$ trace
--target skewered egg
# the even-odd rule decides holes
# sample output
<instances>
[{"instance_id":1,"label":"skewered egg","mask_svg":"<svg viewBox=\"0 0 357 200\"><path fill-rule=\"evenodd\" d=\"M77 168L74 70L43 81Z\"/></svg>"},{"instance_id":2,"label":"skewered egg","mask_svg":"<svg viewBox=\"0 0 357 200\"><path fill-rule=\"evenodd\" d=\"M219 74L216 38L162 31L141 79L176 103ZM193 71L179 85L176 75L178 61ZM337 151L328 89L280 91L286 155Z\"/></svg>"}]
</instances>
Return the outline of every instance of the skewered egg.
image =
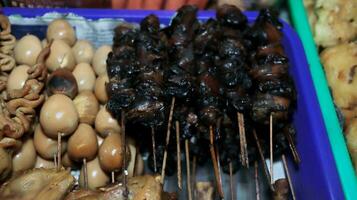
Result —
<instances>
[{"instance_id":1,"label":"skewered egg","mask_svg":"<svg viewBox=\"0 0 357 200\"><path fill-rule=\"evenodd\" d=\"M61 134L61 136L66 136L72 134L76 129L78 124L79 118L78 113L72 100L68 97L62 94L55 94L49 97L42 107L40 114L40 122L44 132L47 136L53 138L57 138L58 134Z\"/></svg>"},{"instance_id":2,"label":"skewered egg","mask_svg":"<svg viewBox=\"0 0 357 200\"><path fill-rule=\"evenodd\" d=\"M80 161L85 158L89 161L95 158L98 148L97 137L95 132L91 126L87 124L83 123L80 123L76 131L71 136L68 141L68 146L67 150L69 158L75 161Z\"/></svg>"},{"instance_id":3,"label":"skewered egg","mask_svg":"<svg viewBox=\"0 0 357 200\"><path fill-rule=\"evenodd\" d=\"M62 40L70 46L71 46L75 43L76 39L76 35L74 29L66 20L61 19L57 19L55 20L54 20L49 24L46 35L47 41L49 41L53 39L58 39Z\"/></svg>"},{"instance_id":4,"label":"skewered egg","mask_svg":"<svg viewBox=\"0 0 357 200\"><path fill-rule=\"evenodd\" d=\"M88 184L88 188L93 190L97 189L97 188L105 185L109 182L109 178L107 174L104 172L100 166L98 158L95 158L95 159L87 163ZM79 185L82 187L84 187L84 178L83 167L82 170L80 172L79 181Z\"/></svg>"},{"instance_id":5,"label":"skewered egg","mask_svg":"<svg viewBox=\"0 0 357 200\"><path fill-rule=\"evenodd\" d=\"M59 68L65 68L70 70L71 72L74 68L76 63L75 60L73 53L70 46L63 41L61 40L54 40L50 48L51 51L50 54L46 60L45 64L49 71L51 72Z\"/></svg>"},{"instance_id":6,"label":"skewered egg","mask_svg":"<svg viewBox=\"0 0 357 200\"><path fill-rule=\"evenodd\" d=\"M9 93L12 91L17 90L21 90L24 86L29 76L27 72L30 68L28 65L20 65L16 67L15 67L10 74L7 81L7 92Z\"/></svg>"},{"instance_id":7,"label":"skewered egg","mask_svg":"<svg viewBox=\"0 0 357 200\"><path fill-rule=\"evenodd\" d=\"M106 91L106 87L105 84L109 82L109 79L107 74L101 74L96 80L95 87L94 91L97 98L102 104L106 103L108 100L108 96Z\"/></svg>"},{"instance_id":8,"label":"skewered egg","mask_svg":"<svg viewBox=\"0 0 357 200\"><path fill-rule=\"evenodd\" d=\"M121 129L120 125L119 125L117 120L111 116L111 115L107 110L105 106L103 106L99 111L96 117L95 122L95 128L98 132L103 138L107 137L107 135L111 132L120 133Z\"/></svg>"},{"instance_id":9,"label":"skewered egg","mask_svg":"<svg viewBox=\"0 0 357 200\"><path fill-rule=\"evenodd\" d=\"M121 169L123 166L124 147L121 139L121 135L119 133L115 132L106 137L103 142L99 149L98 156L100 165L103 170L107 172L117 171ZM130 155L130 153L128 157L129 159Z\"/></svg>"},{"instance_id":10,"label":"skewered egg","mask_svg":"<svg viewBox=\"0 0 357 200\"><path fill-rule=\"evenodd\" d=\"M95 85L96 79L95 73L90 65L86 63L79 63L75 68L73 72L73 74L77 82L79 92L87 90L93 91Z\"/></svg>"},{"instance_id":11,"label":"skewered egg","mask_svg":"<svg viewBox=\"0 0 357 200\"><path fill-rule=\"evenodd\" d=\"M34 139L33 141L34 147L36 151L39 155L45 159L51 160L52 159L56 156L57 152L57 140L55 140L46 136L42 129L40 125L38 124L36 127L34 135ZM62 146L61 150L62 154L64 153L66 149L67 143L65 140L61 140L61 146Z\"/></svg>"},{"instance_id":12,"label":"skewered egg","mask_svg":"<svg viewBox=\"0 0 357 200\"><path fill-rule=\"evenodd\" d=\"M78 92L78 88L76 80L72 73L67 69L57 69L49 76L47 86L47 91L49 96L53 95L54 94L63 94L71 98L72 99L76 96Z\"/></svg>"},{"instance_id":13,"label":"skewered egg","mask_svg":"<svg viewBox=\"0 0 357 200\"><path fill-rule=\"evenodd\" d=\"M98 101L95 96L91 91L84 91L78 94L73 101L77 110L79 117L80 123L86 123L92 125L93 125L99 110L99 105Z\"/></svg>"},{"instance_id":14,"label":"skewered egg","mask_svg":"<svg viewBox=\"0 0 357 200\"><path fill-rule=\"evenodd\" d=\"M93 57L92 64L94 70L97 75L99 76L103 74L106 74L106 68L107 64L106 63L108 54L112 51L112 49L111 47L107 45L102 45L104 46L99 47L96 51Z\"/></svg>"},{"instance_id":15,"label":"skewered egg","mask_svg":"<svg viewBox=\"0 0 357 200\"><path fill-rule=\"evenodd\" d=\"M89 41L85 40L78 40L72 48L73 54L74 52L75 59L77 63L86 63L90 64L92 60L94 53L94 49L92 45Z\"/></svg>"},{"instance_id":16,"label":"skewered egg","mask_svg":"<svg viewBox=\"0 0 357 200\"><path fill-rule=\"evenodd\" d=\"M14 49L14 57L17 63L20 64L25 64L31 66L35 64L38 56L40 53L42 49L41 41L35 36L30 34L28 34L17 41L17 42Z\"/></svg>"}]
</instances>

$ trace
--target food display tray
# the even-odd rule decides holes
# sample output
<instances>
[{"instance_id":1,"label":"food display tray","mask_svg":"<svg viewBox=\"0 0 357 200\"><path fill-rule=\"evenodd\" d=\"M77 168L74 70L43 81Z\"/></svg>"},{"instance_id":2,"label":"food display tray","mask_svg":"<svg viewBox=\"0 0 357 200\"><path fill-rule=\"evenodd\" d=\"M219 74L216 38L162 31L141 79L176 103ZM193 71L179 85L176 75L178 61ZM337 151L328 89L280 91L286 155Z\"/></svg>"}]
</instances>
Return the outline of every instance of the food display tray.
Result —
<instances>
[{"instance_id":1,"label":"food display tray","mask_svg":"<svg viewBox=\"0 0 357 200\"><path fill-rule=\"evenodd\" d=\"M314 41L308 20L306 11L302 1L289 0L289 3L293 24L301 39L307 55L307 59L310 66L309 70L310 70L320 106L330 142L333 155L335 159L338 173L340 177L341 183L346 199L351 200L357 199L357 177L355 173L347 147L342 128L339 122L336 110L334 105L332 96L328 86L328 83L321 63L316 45Z\"/></svg>"},{"instance_id":2,"label":"food display tray","mask_svg":"<svg viewBox=\"0 0 357 200\"><path fill-rule=\"evenodd\" d=\"M345 199L336 165L332 152L327 130L330 126L325 126L322 114L305 54L303 46L298 36L292 28L286 23L284 23L283 34L284 32L283 43L287 55L290 61L290 73L294 79L297 92L297 106L293 118L293 122L297 132L296 138L298 151L302 160L300 165L295 165L290 159L289 164L289 168L293 184L297 199L309 200L324 199L324 200L335 199ZM168 24L175 13L171 11L114 10L96 9L36 9L14 8L4 8L3 11L5 15L20 15L24 17L32 17L41 16L48 12L70 13L74 13L89 19L97 20L103 18L121 18L128 22L138 23L142 19L149 14L155 14L159 17L162 24ZM215 16L215 12L209 11L200 11L197 17L201 20L206 20ZM244 12L250 22L254 22L258 12ZM16 35L16 30L25 31L19 26L13 26L13 31ZM46 30L38 29L36 30L26 30L32 33ZM254 181L253 177L250 181Z\"/></svg>"}]
</instances>

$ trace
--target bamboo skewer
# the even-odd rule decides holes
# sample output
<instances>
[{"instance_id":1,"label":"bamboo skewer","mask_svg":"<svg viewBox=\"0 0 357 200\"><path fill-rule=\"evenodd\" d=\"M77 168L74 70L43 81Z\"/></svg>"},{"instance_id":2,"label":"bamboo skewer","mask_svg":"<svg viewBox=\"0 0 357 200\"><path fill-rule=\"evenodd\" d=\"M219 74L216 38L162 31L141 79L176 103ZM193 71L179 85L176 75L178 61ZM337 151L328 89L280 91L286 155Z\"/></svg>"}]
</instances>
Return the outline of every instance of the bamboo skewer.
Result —
<instances>
[{"instance_id":1,"label":"bamboo skewer","mask_svg":"<svg viewBox=\"0 0 357 200\"><path fill-rule=\"evenodd\" d=\"M151 133L152 145L152 149L154 164L154 172L157 173L157 164L156 153L156 149L155 132L154 127L151 127Z\"/></svg>"},{"instance_id":2,"label":"bamboo skewer","mask_svg":"<svg viewBox=\"0 0 357 200\"><path fill-rule=\"evenodd\" d=\"M197 157L195 156L193 156L192 163L192 178L187 180L194 184L190 184L193 185L193 196L195 200L196 196L196 173L197 161Z\"/></svg>"},{"instance_id":3,"label":"bamboo skewer","mask_svg":"<svg viewBox=\"0 0 357 200\"><path fill-rule=\"evenodd\" d=\"M180 139L179 134L180 132L179 121L176 121L175 123L176 129L175 127L176 131L176 136L177 152L177 175L178 187L181 191L182 189L182 178L181 161L181 156Z\"/></svg>"},{"instance_id":4,"label":"bamboo skewer","mask_svg":"<svg viewBox=\"0 0 357 200\"><path fill-rule=\"evenodd\" d=\"M242 166L249 168L249 162L247 148L246 136L245 132L244 121L244 117L242 113L238 112L237 113L237 117L239 129L240 146L241 154L241 160Z\"/></svg>"},{"instance_id":5,"label":"bamboo skewer","mask_svg":"<svg viewBox=\"0 0 357 200\"><path fill-rule=\"evenodd\" d=\"M173 113L175 102L175 97L172 97L172 100L170 110L168 123L166 137L165 148L164 152L162 168L161 175L161 181L162 185L164 185L165 173L167 157L167 151L169 143L171 130L171 125L172 121Z\"/></svg>"},{"instance_id":6,"label":"bamboo skewer","mask_svg":"<svg viewBox=\"0 0 357 200\"><path fill-rule=\"evenodd\" d=\"M273 117L271 113L270 115L270 124L269 122L270 126L270 135L269 139L270 143L269 147L270 151L270 174L271 176L270 175L271 181L270 179L271 184L274 184L273 169L273 161L274 163L273 158Z\"/></svg>"},{"instance_id":7,"label":"bamboo skewer","mask_svg":"<svg viewBox=\"0 0 357 200\"><path fill-rule=\"evenodd\" d=\"M260 157L260 161L261 160L264 171L264 173L266 177L268 184L269 182L270 188L273 192L274 191L274 187L271 183L271 179L269 171L266 163L265 160L261 146L261 145L258 138L256 131L253 128L253 135L256 142L257 148L258 148L258 152Z\"/></svg>"},{"instance_id":8,"label":"bamboo skewer","mask_svg":"<svg viewBox=\"0 0 357 200\"><path fill-rule=\"evenodd\" d=\"M113 170L111 173L111 183L115 183L115 172Z\"/></svg>"},{"instance_id":9,"label":"bamboo skewer","mask_svg":"<svg viewBox=\"0 0 357 200\"><path fill-rule=\"evenodd\" d=\"M287 132L283 131L284 135L286 138L289 144L289 147L291 151L294 161L297 164L299 164L301 161L300 157L298 153L292 137L291 134L290 134Z\"/></svg>"},{"instance_id":10,"label":"bamboo skewer","mask_svg":"<svg viewBox=\"0 0 357 200\"><path fill-rule=\"evenodd\" d=\"M260 200L260 190L259 183L258 168L258 163L256 160L254 164L255 166L255 184L256 196L256 200Z\"/></svg>"},{"instance_id":11,"label":"bamboo skewer","mask_svg":"<svg viewBox=\"0 0 357 200\"><path fill-rule=\"evenodd\" d=\"M192 200L192 190L191 181L190 164L189 143L188 139L186 139L185 142L185 146L186 162L187 178L187 182L188 198L190 200Z\"/></svg>"},{"instance_id":12,"label":"bamboo skewer","mask_svg":"<svg viewBox=\"0 0 357 200\"><path fill-rule=\"evenodd\" d=\"M62 149L61 144L61 133L58 133L57 136L58 136L57 139L57 170L60 170L62 166L61 163L61 147Z\"/></svg>"},{"instance_id":13,"label":"bamboo skewer","mask_svg":"<svg viewBox=\"0 0 357 200\"><path fill-rule=\"evenodd\" d=\"M290 189L292 198L294 200L296 200L296 198L293 186L290 175L289 170L287 164L286 158L284 154L282 154L282 158L285 174L286 174Z\"/></svg>"},{"instance_id":14,"label":"bamboo skewer","mask_svg":"<svg viewBox=\"0 0 357 200\"><path fill-rule=\"evenodd\" d=\"M210 137L210 147L211 157L213 164L215 176L217 186L218 190L218 193L221 199L225 198L224 197L224 195L221 182L220 181L219 173L218 169L218 165L215 151L214 144L214 138L213 127L211 126L209 127Z\"/></svg>"},{"instance_id":15,"label":"bamboo skewer","mask_svg":"<svg viewBox=\"0 0 357 200\"><path fill-rule=\"evenodd\" d=\"M230 182L230 186L231 200L234 200L235 198L234 182L233 181L233 169L232 162L229 162L229 172Z\"/></svg>"},{"instance_id":16,"label":"bamboo skewer","mask_svg":"<svg viewBox=\"0 0 357 200\"><path fill-rule=\"evenodd\" d=\"M127 179L126 158L126 148L127 146L126 141L125 118L125 113L123 110L121 113L121 134L124 148L123 153L123 167L122 174L123 178L122 179L124 187L124 198L127 199L128 195ZM114 172L112 172L112 177L115 177L114 174ZM113 182L113 178L112 179ZM115 182L115 179L114 180Z\"/></svg>"},{"instance_id":17,"label":"bamboo skewer","mask_svg":"<svg viewBox=\"0 0 357 200\"><path fill-rule=\"evenodd\" d=\"M219 150L216 144L215 145L216 156L217 162L218 172L219 184L222 188L223 187L222 180L221 166L220 163ZM222 191L223 193L223 188Z\"/></svg>"},{"instance_id":18,"label":"bamboo skewer","mask_svg":"<svg viewBox=\"0 0 357 200\"><path fill-rule=\"evenodd\" d=\"M88 187L88 177L87 166L87 162L86 158L83 158L83 166L84 180L84 189L86 189L87 191Z\"/></svg>"},{"instance_id":19,"label":"bamboo skewer","mask_svg":"<svg viewBox=\"0 0 357 200\"><path fill-rule=\"evenodd\" d=\"M54 157L54 163L56 170L57 168L57 156L55 152Z\"/></svg>"}]
</instances>

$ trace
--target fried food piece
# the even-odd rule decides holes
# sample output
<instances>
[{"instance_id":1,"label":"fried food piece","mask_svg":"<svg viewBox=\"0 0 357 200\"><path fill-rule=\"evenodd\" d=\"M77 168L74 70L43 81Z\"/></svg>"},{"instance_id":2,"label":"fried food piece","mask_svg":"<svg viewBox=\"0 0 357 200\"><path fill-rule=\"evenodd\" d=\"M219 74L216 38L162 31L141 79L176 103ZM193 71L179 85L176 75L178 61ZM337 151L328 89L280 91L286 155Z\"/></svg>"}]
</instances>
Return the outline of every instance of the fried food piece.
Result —
<instances>
[{"instance_id":1,"label":"fried food piece","mask_svg":"<svg viewBox=\"0 0 357 200\"><path fill-rule=\"evenodd\" d=\"M347 145L352 159L353 163L355 167L355 171L357 172L357 118L354 118L351 122L347 128L345 132L346 134Z\"/></svg>"},{"instance_id":2,"label":"fried food piece","mask_svg":"<svg viewBox=\"0 0 357 200\"><path fill-rule=\"evenodd\" d=\"M3 185L0 190L0 199L11 199L42 200L60 200L64 198L70 190L74 184L75 178L70 175L70 171L64 170L57 171L56 169L44 169L34 169L14 177Z\"/></svg>"},{"instance_id":3,"label":"fried food piece","mask_svg":"<svg viewBox=\"0 0 357 200\"><path fill-rule=\"evenodd\" d=\"M200 200L213 200L214 198L214 187L212 183L210 182L198 182L196 183L197 193L197 199Z\"/></svg>"},{"instance_id":4,"label":"fried food piece","mask_svg":"<svg viewBox=\"0 0 357 200\"><path fill-rule=\"evenodd\" d=\"M160 182L160 176L155 177L148 175L138 176L129 178L128 183L128 192L129 190L128 199L131 200L164 200L163 196L168 198L166 199L175 199L174 195L168 195L163 193L162 188ZM79 190L72 192L66 197L66 200L82 200L86 199L97 200L124 200L124 187L119 184L114 185L103 188L101 188L97 191Z\"/></svg>"},{"instance_id":5,"label":"fried food piece","mask_svg":"<svg viewBox=\"0 0 357 200\"><path fill-rule=\"evenodd\" d=\"M351 41L357 37L357 1L353 0L318 0L315 5L315 12L317 16L317 20L315 25L314 38L317 45L324 47L328 47L342 43Z\"/></svg>"},{"instance_id":6,"label":"fried food piece","mask_svg":"<svg viewBox=\"0 0 357 200\"><path fill-rule=\"evenodd\" d=\"M314 30L317 19L317 16L315 12L315 1L313 0L305 0L303 1L305 9L307 13L310 26L312 32L314 33Z\"/></svg>"},{"instance_id":7,"label":"fried food piece","mask_svg":"<svg viewBox=\"0 0 357 200\"><path fill-rule=\"evenodd\" d=\"M331 87L334 100L337 106L342 110L343 114L349 118L357 116L357 112L351 113L350 114L349 110L354 110L355 107L357 107L357 59L357 42L350 42L352 43L338 45L334 47L327 48L320 55L322 63L324 66L325 71L330 88Z\"/></svg>"}]
</instances>

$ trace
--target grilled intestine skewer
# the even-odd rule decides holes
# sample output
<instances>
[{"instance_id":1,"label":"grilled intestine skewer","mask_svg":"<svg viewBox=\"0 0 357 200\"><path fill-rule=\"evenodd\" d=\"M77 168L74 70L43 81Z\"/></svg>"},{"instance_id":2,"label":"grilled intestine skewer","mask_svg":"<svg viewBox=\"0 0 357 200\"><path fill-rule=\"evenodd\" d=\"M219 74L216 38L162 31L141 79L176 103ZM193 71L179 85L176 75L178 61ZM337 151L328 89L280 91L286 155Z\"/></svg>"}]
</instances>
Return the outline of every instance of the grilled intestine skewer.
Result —
<instances>
[{"instance_id":1,"label":"grilled intestine skewer","mask_svg":"<svg viewBox=\"0 0 357 200\"><path fill-rule=\"evenodd\" d=\"M220 95L220 85L213 72L210 64L210 60L209 55L205 55L200 59L199 72L197 79L198 89L198 94L197 105L199 110L198 113L198 117L200 126L210 134L208 136L210 144L209 143L210 148L211 156L214 168L217 187L220 198L224 198L223 190L221 180L218 164L219 161L217 160L216 147L215 143L221 136L215 133L214 127L216 126L218 119L222 117L223 112L222 111L223 102Z\"/></svg>"},{"instance_id":2,"label":"grilled intestine skewer","mask_svg":"<svg viewBox=\"0 0 357 200\"><path fill-rule=\"evenodd\" d=\"M248 92L252 86L252 82L247 72L246 59L247 61L247 51L244 44L243 35L248 26L246 17L237 7L229 5L222 5L217 11L216 17L220 28L222 30L220 34L218 53L219 57L216 61L216 65L218 66L218 71L221 82L224 86L225 90L225 96L227 100L227 104L236 110L236 114L239 130L241 160L242 166L249 167L249 163L247 147L246 133L244 125L244 115L250 108L250 98Z\"/></svg>"},{"instance_id":3,"label":"grilled intestine skewer","mask_svg":"<svg viewBox=\"0 0 357 200\"><path fill-rule=\"evenodd\" d=\"M107 60L107 71L110 82L106 84L106 88L109 100L106 106L108 110L115 118L120 119L122 123L126 123L126 117L128 109L134 103L136 92L133 88L133 80L138 71L138 63L135 59L135 48L134 43L137 32L131 27L126 25L116 27L113 47L113 52L109 53ZM127 191L126 178L127 180L126 165L122 166L116 165L122 169L122 173L125 191ZM120 124L122 127L121 129L122 135L120 143L125 142L126 138L125 124ZM127 161L126 152L126 143L122 143L122 151L119 155L123 155L123 160ZM127 197L127 192L125 192L124 197ZM113 171L111 176L114 177Z\"/></svg>"},{"instance_id":4,"label":"grilled intestine skewer","mask_svg":"<svg viewBox=\"0 0 357 200\"><path fill-rule=\"evenodd\" d=\"M171 24L165 31L168 36L168 43L170 63L169 62L170 67L166 70L164 76L166 83L166 96L172 97L172 100L171 109L176 98L178 106L191 103L195 91L193 78L195 71L195 67L192 42L194 38L194 34L199 26L198 21L196 17L197 13L197 8L192 6L184 6L179 9L177 14L173 19ZM184 115L182 116L175 117L177 122L183 124L184 132L187 128L186 118L188 113L180 113ZM185 138L185 152L189 152L189 147L188 138ZM167 150L165 150L163 166L165 166ZM169 124L173 113L170 108ZM186 155L186 162L189 162L189 155ZM168 127L168 131L167 138L169 138L169 125ZM164 181L164 170L162 176ZM189 184L189 192L190 193L191 189ZM179 158L177 158L177 162L179 162ZM188 174L191 170L187 170ZM186 183L190 183L189 179ZM190 199L191 195L189 193L189 199ZM178 172L179 175L182 172Z\"/></svg>"},{"instance_id":5,"label":"grilled intestine skewer","mask_svg":"<svg viewBox=\"0 0 357 200\"><path fill-rule=\"evenodd\" d=\"M120 118L120 111L125 111L125 121L129 121L133 124L139 124L145 127L150 127L154 136L156 126L161 126L164 120L164 109L163 92L161 88L163 85L163 70L165 59L164 45L159 34L159 22L157 17L153 15L148 15L141 23L140 30L140 34L130 27L124 26L119 26L116 30L113 49L113 53L108 55L108 73L110 82L107 86L107 90L110 95L107 108L116 118ZM155 141L153 136L153 152L156 158ZM154 158L154 164L156 169L156 160Z\"/></svg>"},{"instance_id":6,"label":"grilled intestine skewer","mask_svg":"<svg viewBox=\"0 0 357 200\"><path fill-rule=\"evenodd\" d=\"M245 145L252 138L249 134L245 136L244 132L251 133L253 129L249 130L245 127L250 123L257 123L257 133L262 134L269 124L270 113L274 115L274 123L270 126L275 129L273 134L274 146L287 139L281 139L280 124L288 121L290 117L290 105L294 100L294 88L291 80L287 75L287 61L282 52L281 45L276 42L280 40L279 31L275 31L277 24L267 11L262 11L256 25L252 27L245 25L244 19L240 19L240 12L228 6L224 8L221 21L209 20L195 32L193 54L182 43L186 40L179 34L174 36L174 40L170 41L173 27L164 28L160 33L165 32L168 39L168 44L175 41L178 49L173 48L174 58L169 57L168 67L152 68L145 64L149 55L153 58L158 58L156 64L161 63L160 50L153 53L147 50L145 45L138 47L144 37L148 38L147 44L151 45L150 36L144 33L140 38L136 35L130 40L133 51L113 59L113 66L121 62L132 65L134 70L121 76L119 71L127 71L126 66L114 67L112 77L116 76L121 77L110 80L108 93L112 95L112 102L107 104L113 114L121 110L119 104L128 100L127 113L131 113L131 117L126 117L128 123L153 128L162 133L162 124L166 123L165 116L157 115L157 109L164 111L173 110L169 113L165 111L164 115L169 114L168 123L172 123L171 118L181 124L183 134L179 134L183 139L188 138L190 143L197 143L203 141L205 145L210 145L214 164L217 170L219 166L215 157L219 157L217 145L222 137L217 123L226 112L232 120L239 118L240 136L242 150L241 154L248 154L241 159L247 167L250 146ZM186 84L185 80L193 80L192 88L197 98L190 102L190 98L179 98L166 91L168 87L162 87L162 84L170 74L176 75L174 80ZM168 133L162 145L157 145L157 155L168 153L168 142L171 138ZM235 74L234 69L238 71L238 81L230 86L229 80L226 84L224 77ZM190 148L193 155L199 162L203 145ZM198 116L195 123L185 123L189 115L188 113ZM195 129L186 137L184 131L187 124ZM260 157L264 160L264 151L266 147L264 142L260 147ZM140 116L137 108L143 101L147 104L143 108ZM176 116L185 105L188 111L179 117ZM265 135L259 135L261 141L267 142ZM116 45L115 51L120 48L130 50L126 47ZM216 169L217 183L219 183L219 173ZM144 113L151 108L151 116ZM243 116L237 117L237 111L242 112ZM147 100L147 95L151 95L154 99ZM277 149L273 147L271 152L275 154ZM162 35L155 36L157 42ZM142 94L142 99L138 100L138 94ZM186 26L180 24L176 27L183 28ZM148 104L158 106L149 108ZM174 96L175 106L171 103ZM180 61L175 65L175 58ZM224 12L231 12L226 16ZM268 170L267 177L271 177ZM158 139L162 140L160 133ZM225 22L225 17L230 18ZM294 149L292 144L289 149ZM191 157L186 154L186 159ZM186 7L187 11L192 8ZM171 87L176 89L181 87ZM233 104L235 109L231 109Z\"/></svg>"}]
</instances>

